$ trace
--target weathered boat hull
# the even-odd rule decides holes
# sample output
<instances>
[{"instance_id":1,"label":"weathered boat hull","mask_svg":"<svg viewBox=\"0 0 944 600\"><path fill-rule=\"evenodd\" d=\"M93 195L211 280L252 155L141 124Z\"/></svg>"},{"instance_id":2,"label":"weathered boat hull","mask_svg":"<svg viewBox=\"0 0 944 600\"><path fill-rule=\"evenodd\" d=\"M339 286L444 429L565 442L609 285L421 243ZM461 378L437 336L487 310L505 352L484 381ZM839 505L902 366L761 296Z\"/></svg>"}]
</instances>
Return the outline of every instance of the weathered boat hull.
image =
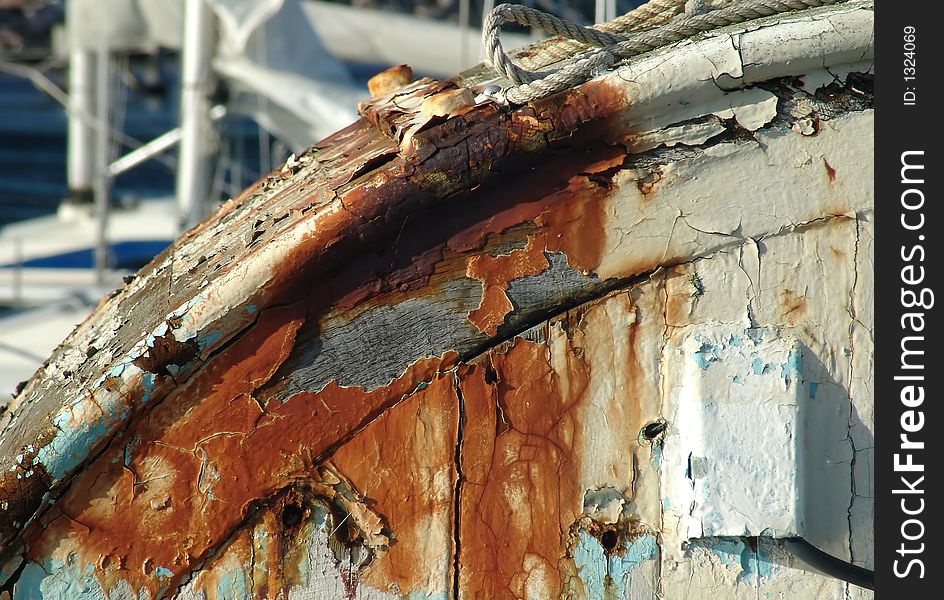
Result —
<instances>
[{"instance_id":1,"label":"weathered boat hull","mask_svg":"<svg viewBox=\"0 0 944 600\"><path fill-rule=\"evenodd\" d=\"M420 81L361 107L363 119L287 164L178 241L79 327L10 406L0 444L0 538L8 550L4 573L15 598L40 590L46 597L110 597L621 598L754 597L827 598L868 593L806 570L769 535L692 536L697 510L671 504L679 485L693 486L700 477L678 450L692 433L678 414L684 373L720 368L732 345L760 366L733 373L730 386L795 390L796 463L750 481L792 481L806 539L835 555L868 566L872 561L871 494L871 65L871 4L855 2L806 15L777 17L747 31L735 29L652 54L570 91L511 110L452 91L488 84L487 71L472 71L452 82ZM724 347L695 357L685 340L733 331ZM788 340L803 359L774 362L760 338ZM784 422L757 424L744 438L763 443L763 428ZM743 443L731 461L750 460L751 448Z\"/></svg>"}]
</instances>

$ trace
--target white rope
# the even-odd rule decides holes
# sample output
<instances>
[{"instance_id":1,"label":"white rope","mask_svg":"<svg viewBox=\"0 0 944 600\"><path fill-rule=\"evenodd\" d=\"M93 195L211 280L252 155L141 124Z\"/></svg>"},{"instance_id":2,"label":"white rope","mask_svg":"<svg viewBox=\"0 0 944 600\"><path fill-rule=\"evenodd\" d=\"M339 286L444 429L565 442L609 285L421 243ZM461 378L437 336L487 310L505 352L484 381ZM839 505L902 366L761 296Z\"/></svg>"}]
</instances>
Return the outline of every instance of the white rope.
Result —
<instances>
[{"instance_id":1,"label":"white rope","mask_svg":"<svg viewBox=\"0 0 944 600\"><path fill-rule=\"evenodd\" d=\"M515 103L525 103L578 85L603 72L619 61L689 38L699 33L772 15L840 3L847 0L737 0L728 5L713 10L706 8L704 2L690 2L688 14L672 19L685 8L686 0L653 0L645 5L607 24L592 28L584 27L525 6L505 4L495 7L487 16L483 30L483 41L487 63L502 76L516 85L503 92L504 99ZM500 27L507 23L513 23L539 29L572 40L567 48L571 54L560 57L560 50L547 52L542 49L531 64L539 64L550 58L573 58L573 62L555 70L543 72L530 71L516 64L504 53L499 39ZM650 9L636 13L652 4Z\"/></svg>"},{"instance_id":2,"label":"white rope","mask_svg":"<svg viewBox=\"0 0 944 600\"><path fill-rule=\"evenodd\" d=\"M650 1L608 22L596 24L591 27L606 32L623 33L652 28L668 21L683 11L687 0L650 0ZM533 70L543 68L549 65L571 57L587 48L584 44L570 39L558 37L547 40L537 47L529 50L516 58L517 63L524 68Z\"/></svg>"}]
</instances>

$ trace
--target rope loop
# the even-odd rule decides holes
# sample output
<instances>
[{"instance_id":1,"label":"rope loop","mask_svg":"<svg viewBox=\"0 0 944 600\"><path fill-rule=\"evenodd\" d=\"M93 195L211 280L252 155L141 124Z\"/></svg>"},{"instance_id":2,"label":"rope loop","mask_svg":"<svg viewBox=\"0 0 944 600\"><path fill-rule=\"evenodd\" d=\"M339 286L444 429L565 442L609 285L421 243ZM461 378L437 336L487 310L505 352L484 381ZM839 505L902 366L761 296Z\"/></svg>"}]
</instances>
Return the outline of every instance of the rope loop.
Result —
<instances>
[{"instance_id":1,"label":"rope loop","mask_svg":"<svg viewBox=\"0 0 944 600\"><path fill-rule=\"evenodd\" d=\"M574 40L586 45L600 47L612 46L625 39L623 35L609 33L595 29L581 26L535 9L519 5L502 4L497 6L488 14L483 29L483 43L488 64L506 78L517 84L525 84L547 76L547 73L539 73L526 70L515 64L503 51L499 37L500 28L506 24L516 24L541 30L552 35L559 35L565 38Z\"/></svg>"},{"instance_id":2,"label":"rope loop","mask_svg":"<svg viewBox=\"0 0 944 600\"><path fill-rule=\"evenodd\" d=\"M710 9L703 0L651 0L647 3L608 23L593 27L584 27L535 9L519 5L499 4L487 15L482 32L486 63L503 77L516 85L503 92L504 99L516 103L525 103L580 84L621 61L708 31L777 14L836 4L848 0L734 0L718 8ZM537 29L570 40L558 43L562 48L542 47L530 56L530 62L544 65L569 59L563 66L553 70L541 72L527 70L517 64L504 52L499 38L501 26L511 23Z\"/></svg>"}]
</instances>

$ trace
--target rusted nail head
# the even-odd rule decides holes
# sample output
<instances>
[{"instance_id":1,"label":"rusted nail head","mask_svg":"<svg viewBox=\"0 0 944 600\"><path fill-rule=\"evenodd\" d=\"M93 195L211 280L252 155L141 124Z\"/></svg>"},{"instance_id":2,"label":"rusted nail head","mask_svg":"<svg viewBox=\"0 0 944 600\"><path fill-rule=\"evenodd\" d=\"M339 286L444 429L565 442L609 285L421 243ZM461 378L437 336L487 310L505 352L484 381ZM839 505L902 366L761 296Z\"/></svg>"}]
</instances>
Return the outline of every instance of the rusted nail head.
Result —
<instances>
[{"instance_id":1,"label":"rusted nail head","mask_svg":"<svg viewBox=\"0 0 944 600\"><path fill-rule=\"evenodd\" d=\"M411 83L413 79L413 73L411 67L405 64L392 67L381 72L375 75L368 80L368 87L371 97L375 98L381 96L387 95Z\"/></svg>"}]
</instances>

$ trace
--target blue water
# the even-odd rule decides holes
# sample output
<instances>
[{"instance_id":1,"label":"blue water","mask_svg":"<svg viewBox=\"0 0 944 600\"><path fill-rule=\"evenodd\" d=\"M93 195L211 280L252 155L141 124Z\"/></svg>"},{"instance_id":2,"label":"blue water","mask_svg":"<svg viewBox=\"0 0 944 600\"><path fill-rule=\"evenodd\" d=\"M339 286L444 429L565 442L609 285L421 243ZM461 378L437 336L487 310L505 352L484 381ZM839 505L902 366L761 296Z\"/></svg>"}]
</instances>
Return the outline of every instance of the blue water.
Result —
<instances>
[{"instance_id":1,"label":"blue water","mask_svg":"<svg viewBox=\"0 0 944 600\"><path fill-rule=\"evenodd\" d=\"M64 109L54 100L34 87L30 81L7 74L0 74L0 227L15 221L51 214L68 194L66 179L66 143L67 121ZM166 85L163 90L149 92L142 87L128 89L121 130L138 141L148 141L176 126L178 118L177 56L168 54L155 59L133 59L124 79L141 81L145 70L151 74L160 73ZM232 181L231 188L241 189L260 176L259 130L249 119L229 115L223 122L224 147L220 150L242 165L241 181ZM173 194L175 175L171 167L153 159L121 175L115 180L112 193L115 202L136 198ZM64 68L45 73L60 87L67 90L67 77ZM123 154L131 148L122 145L118 153ZM168 156L175 157L175 151L171 149Z\"/></svg>"},{"instance_id":2,"label":"blue water","mask_svg":"<svg viewBox=\"0 0 944 600\"><path fill-rule=\"evenodd\" d=\"M0 73L0 227L10 222L42 215L54 211L60 199L66 195L65 168L65 117L62 111L56 109L55 103L38 93L28 81Z\"/></svg>"},{"instance_id":3,"label":"blue water","mask_svg":"<svg viewBox=\"0 0 944 600\"><path fill-rule=\"evenodd\" d=\"M138 240L113 243L109 245L110 259L109 263L112 268L135 270L145 264L152 258L168 247L168 240ZM47 268L88 269L95 268L93 248L88 248L71 252L62 253L52 256L23 261L20 266L28 268ZM0 264L0 268L14 266Z\"/></svg>"}]
</instances>

